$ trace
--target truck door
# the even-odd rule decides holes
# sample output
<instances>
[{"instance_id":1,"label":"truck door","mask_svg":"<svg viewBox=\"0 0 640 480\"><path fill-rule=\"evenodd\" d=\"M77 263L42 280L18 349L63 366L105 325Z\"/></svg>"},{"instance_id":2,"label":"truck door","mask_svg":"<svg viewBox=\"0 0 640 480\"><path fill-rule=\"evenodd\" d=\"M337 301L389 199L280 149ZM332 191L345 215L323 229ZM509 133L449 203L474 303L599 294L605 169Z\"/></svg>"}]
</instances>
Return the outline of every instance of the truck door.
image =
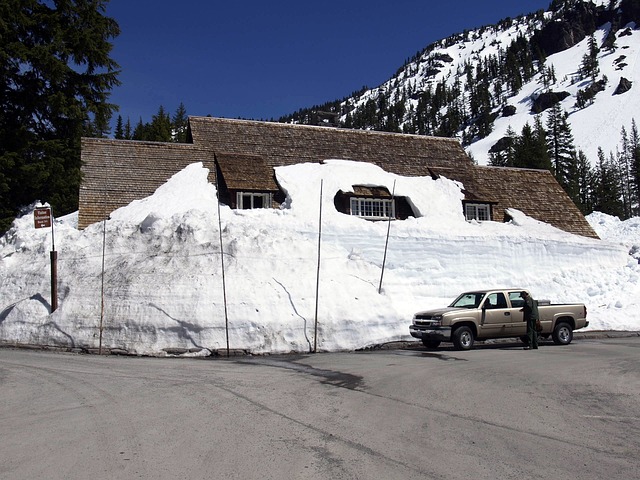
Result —
<instances>
[{"instance_id":1,"label":"truck door","mask_svg":"<svg viewBox=\"0 0 640 480\"><path fill-rule=\"evenodd\" d=\"M526 334L526 324L524 321L524 316L522 311L521 311L524 305L524 301L521 297L521 291L513 291L508 293L511 306L511 317L512 325L511 323L512 336L516 337L525 336Z\"/></svg>"},{"instance_id":2,"label":"truck door","mask_svg":"<svg viewBox=\"0 0 640 480\"><path fill-rule=\"evenodd\" d=\"M511 310L508 305L504 294L500 292L495 292L490 294L486 297L482 306L482 312L481 325L479 332L479 337L505 337L510 335L510 331L512 327Z\"/></svg>"}]
</instances>

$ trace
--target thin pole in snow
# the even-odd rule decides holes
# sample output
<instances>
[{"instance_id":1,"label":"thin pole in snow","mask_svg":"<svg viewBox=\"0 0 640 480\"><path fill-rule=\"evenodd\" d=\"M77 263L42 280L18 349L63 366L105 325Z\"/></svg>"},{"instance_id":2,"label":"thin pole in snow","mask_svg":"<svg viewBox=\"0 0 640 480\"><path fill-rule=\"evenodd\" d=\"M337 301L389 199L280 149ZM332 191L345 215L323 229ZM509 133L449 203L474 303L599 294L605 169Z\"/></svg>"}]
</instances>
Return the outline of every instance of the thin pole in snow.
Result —
<instances>
[{"instance_id":1,"label":"thin pole in snow","mask_svg":"<svg viewBox=\"0 0 640 480\"><path fill-rule=\"evenodd\" d=\"M323 187L323 181L321 178L320 191L319 223L318 245L317 264L316 298L315 307L314 341L313 353L314 351L314 354L317 350L318 315L319 288L320 276L321 247L322 219L322 209Z\"/></svg>"},{"instance_id":2,"label":"thin pole in snow","mask_svg":"<svg viewBox=\"0 0 640 480\"><path fill-rule=\"evenodd\" d=\"M102 355L102 343L103 331L105 299L104 277L105 267L105 261L106 239L106 222L107 218L105 213L103 220L103 237L102 256L101 279L101 310L99 328L99 355Z\"/></svg>"},{"instance_id":3,"label":"thin pole in snow","mask_svg":"<svg viewBox=\"0 0 640 480\"><path fill-rule=\"evenodd\" d=\"M225 274L224 262L223 239L222 235L221 212L219 194L218 174L216 170L216 187L217 207L219 231L219 238L221 262L223 294L223 299L225 322L226 350L227 359L230 355L229 336L228 311L227 308L226 287Z\"/></svg>"},{"instance_id":4,"label":"thin pole in snow","mask_svg":"<svg viewBox=\"0 0 640 480\"><path fill-rule=\"evenodd\" d=\"M105 175L103 179L103 189L102 193L103 209L103 237L102 254L101 277L101 303L99 329L99 355L102 355L102 350L105 310L105 264L106 242L106 222L110 217L110 212L108 215L108 202L110 198L107 185L107 171L105 170Z\"/></svg>"},{"instance_id":5,"label":"thin pole in snow","mask_svg":"<svg viewBox=\"0 0 640 480\"><path fill-rule=\"evenodd\" d=\"M396 180L394 180L393 188L392 189L391 202L388 220L388 226L385 244L382 266L380 281L379 285L378 294L380 294L382 289L382 285L385 266L387 253L388 244L392 217L394 201Z\"/></svg>"}]
</instances>

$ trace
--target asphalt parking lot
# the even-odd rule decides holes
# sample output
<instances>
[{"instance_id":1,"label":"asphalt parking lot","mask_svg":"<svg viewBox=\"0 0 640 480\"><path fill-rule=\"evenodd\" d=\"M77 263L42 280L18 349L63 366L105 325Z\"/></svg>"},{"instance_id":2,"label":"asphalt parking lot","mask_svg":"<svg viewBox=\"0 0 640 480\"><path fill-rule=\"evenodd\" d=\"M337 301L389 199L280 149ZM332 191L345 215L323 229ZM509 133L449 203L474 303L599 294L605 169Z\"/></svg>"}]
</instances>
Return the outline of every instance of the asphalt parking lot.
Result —
<instances>
[{"instance_id":1,"label":"asphalt parking lot","mask_svg":"<svg viewBox=\"0 0 640 480\"><path fill-rule=\"evenodd\" d=\"M0 348L0 479L226 478L254 479L315 478L354 479L382 478L463 479L553 478L558 479L635 479L640 468L640 336L578 336L566 347L546 343L537 351L524 351L518 342L501 342L479 345L471 351L459 352L447 347L431 352L414 343L407 348L388 347L374 351L288 356L248 356L213 359L175 359L86 355Z\"/></svg>"}]
</instances>

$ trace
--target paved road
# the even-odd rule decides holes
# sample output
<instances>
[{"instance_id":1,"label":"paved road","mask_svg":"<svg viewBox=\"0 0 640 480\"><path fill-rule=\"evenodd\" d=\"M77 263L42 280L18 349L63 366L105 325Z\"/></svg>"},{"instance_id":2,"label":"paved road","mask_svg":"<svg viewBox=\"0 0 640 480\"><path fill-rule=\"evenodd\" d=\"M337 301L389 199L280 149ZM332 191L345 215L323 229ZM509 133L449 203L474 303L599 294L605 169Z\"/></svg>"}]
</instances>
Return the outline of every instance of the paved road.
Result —
<instances>
[{"instance_id":1,"label":"paved road","mask_svg":"<svg viewBox=\"0 0 640 480\"><path fill-rule=\"evenodd\" d=\"M566 347L546 345L537 351L523 351L519 344L499 343L460 353L446 348L432 353L422 349L310 355L291 357L237 357L230 359L168 359L77 355L0 348L0 479L9 479L245 479L572 479L637 479L640 466L640 337L596 340L578 340Z\"/></svg>"}]
</instances>

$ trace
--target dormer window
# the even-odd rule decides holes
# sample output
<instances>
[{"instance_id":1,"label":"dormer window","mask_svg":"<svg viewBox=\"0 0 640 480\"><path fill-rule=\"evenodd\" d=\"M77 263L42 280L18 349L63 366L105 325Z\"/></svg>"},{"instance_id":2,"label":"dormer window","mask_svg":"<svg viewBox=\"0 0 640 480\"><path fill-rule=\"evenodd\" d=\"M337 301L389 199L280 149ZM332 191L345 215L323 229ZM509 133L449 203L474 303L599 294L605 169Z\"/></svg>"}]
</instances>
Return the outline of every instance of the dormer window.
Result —
<instances>
[{"instance_id":1,"label":"dormer window","mask_svg":"<svg viewBox=\"0 0 640 480\"><path fill-rule=\"evenodd\" d=\"M250 209L267 208L271 208L272 204L272 193L241 192L237 192L236 204L238 209Z\"/></svg>"},{"instance_id":2,"label":"dormer window","mask_svg":"<svg viewBox=\"0 0 640 480\"><path fill-rule=\"evenodd\" d=\"M473 220L480 221L487 221L491 220L491 208L489 204L481 203L465 203L464 208L464 212L466 220L469 221Z\"/></svg>"},{"instance_id":3,"label":"dormer window","mask_svg":"<svg viewBox=\"0 0 640 480\"><path fill-rule=\"evenodd\" d=\"M356 216L368 219L377 220L382 219L395 218L395 203L393 199L368 198L356 197L352 197L350 200L350 214Z\"/></svg>"},{"instance_id":4,"label":"dormer window","mask_svg":"<svg viewBox=\"0 0 640 480\"><path fill-rule=\"evenodd\" d=\"M253 155L245 155L226 153L219 153L215 155L216 171L216 186L219 192L219 200L233 209L254 209L273 208L279 197L279 188L275 180L273 167L269 166L262 157Z\"/></svg>"},{"instance_id":5,"label":"dormer window","mask_svg":"<svg viewBox=\"0 0 640 480\"><path fill-rule=\"evenodd\" d=\"M413 211L406 198L402 196L392 196L388 189L383 186L359 185L353 185L351 191L345 192L339 189L334 199L334 204L337 210L344 214L360 217L362 219L375 221L380 220L398 219L402 220L414 215Z\"/></svg>"}]
</instances>

